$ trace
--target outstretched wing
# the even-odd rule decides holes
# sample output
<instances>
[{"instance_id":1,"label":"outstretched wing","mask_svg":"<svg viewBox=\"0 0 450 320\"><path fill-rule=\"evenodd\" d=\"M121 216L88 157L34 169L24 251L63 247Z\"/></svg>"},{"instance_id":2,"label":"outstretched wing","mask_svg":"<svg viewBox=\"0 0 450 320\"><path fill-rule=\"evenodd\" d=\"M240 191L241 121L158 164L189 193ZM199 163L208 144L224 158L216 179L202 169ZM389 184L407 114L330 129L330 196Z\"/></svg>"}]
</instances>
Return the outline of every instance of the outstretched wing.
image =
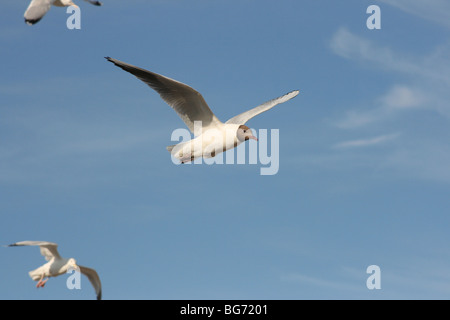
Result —
<instances>
[{"instance_id":1,"label":"outstretched wing","mask_svg":"<svg viewBox=\"0 0 450 320\"><path fill-rule=\"evenodd\" d=\"M293 98L299 94L299 91L296 90L278 98L271 100L263 104L252 109L242 113L226 121L226 124L236 124L243 125L249 120L257 115L266 111L281 103L283 103Z\"/></svg>"},{"instance_id":2,"label":"outstretched wing","mask_svg":"<svg viewBox=\"0 0 450 320\"><path fill-rule=\"evenodd\" d=\"M80 270L82 274L83 274L87 277L94 288L97 296L97 300L101 300L102 298L102 287L100 279L96 271L93 269L79 265Z\"/></svg>"},{"instance_id":3,"label":"outstretched wing","mask_svg":"<svg viewBox=\"0 0 450 320\"><path fill-rule=\"evenodd\" d=\"M53 0L32 0L29 5L24 15L25 21L27 24L32 25L40 21L50 8L52 3L55 1Z\"/></svg>"},{"instance_id":4,"label":"outstretched wing","mask_svg":"<svg viewBox=\"0 0 450 320\"><path fill-rule=\"evenodd\" d=\"M21 241L23 242L18 242L7 246L39 246L41 254L44 256L47 261L48 261L54 258L56 259L60 259L61 258L57 250L57 245L58 244L44 241Z\"/></svg>"},{"instance_id":5,"label":"outstretched wing","mask_svg":"<svg viewBox=\"0 0 450 320\"><path fill-rule=\"evenodd\" d=\"M201 94L189 86L180 82L158 74L137 67L106 56L107 60L126 71L132 74L145 83L160 94L161 98L171 107L176 111L179 116L185 123L192 133L197 136L203 132L194 132L194 121L201 121L201 127L202 131L208 127L213 126L220 123L207 104Z\"/></svg>"}]
</instances>

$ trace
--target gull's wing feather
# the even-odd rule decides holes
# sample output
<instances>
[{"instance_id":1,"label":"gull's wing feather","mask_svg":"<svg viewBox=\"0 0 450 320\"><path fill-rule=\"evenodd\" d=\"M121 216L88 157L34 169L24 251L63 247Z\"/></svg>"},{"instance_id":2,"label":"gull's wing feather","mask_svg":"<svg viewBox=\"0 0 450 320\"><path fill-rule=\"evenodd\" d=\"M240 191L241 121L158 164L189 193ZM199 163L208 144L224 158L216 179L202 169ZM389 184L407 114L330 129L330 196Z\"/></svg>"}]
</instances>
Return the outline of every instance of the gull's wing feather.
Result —
<instances>
[{"instance_id":1,"label":"gull's wing feather","mask_svg":"<svg viewBox=\"0 0 450 320\"><path fill-rule=\"evenodd\" d=\"M84 0L94 5L98 6L102 6L102 3L100 1L90 0Z\"/></svg>"},{"instance_id":2,"label":"gull's wing feather","mask_svg":"<svg viewBox=\"0 0 450 320\"><path fill-rule=\"evenodd\" d=\"M281 103L283 103L293 98L299 94L299 91L293 91L278 98L269 101L261 105L240 114L226 121L226 124L236 124L243 125L249 120L257 115L266 111Z\"/></svg>"},{"instance_id":3,"label":"gull's wing feather","mask_svg":"<svg viewBox=\"0 0 450 320\"><path fill-rule=\"evenodd\" d=\"M32 25L36 23L42 19L42 18L47 12L50 9L51 5L55 0L32 0L29 5L24 15L25 21L27 24Z\"/></svg>"},{"instance_id":4,"label":"gull's wing feather","mask_svg":"<svg viewBox=\"0 0 450 320\"><path fill-rule=\"evenodd\" d=\"M102 298L102 287L100 279L97 272L93 269L87 267L81 266L79 266L81 273L85 275L87 277L94 288L97 296L97 300L101 300Z\"/></svg>"},{"instance_id":5,"label":"gull's wing feather","mask_svg":"<svg viewBox=\"0 0 450 320\"><path fill-rule=\"evenodd\" d=\"M41 254L44 256L47 261L51 260L52 258L59 259L61 258L57 250L57 244L55 243L43 241L23 241L21 242L17 242L13 244L7 245L10 246L39 246Z\"/></svg>"},{"instance_id":6,"label":"gull's wing feather","mask_svg":"<svg viewBox=\"0 0 450 320\"><path fill-rule=\"evenodd\" d=\"M198 136L202 132L194 132L194 121L202 121L202 130L220 123L207 104L201 94L189 86L180 82L135 66L125 63L109 57L106 57L107 60L126 71L132 74L145 83L160 94L161 98L176 111L179 116L185 123L193 134Z\"/></svg>"}]
</instances>

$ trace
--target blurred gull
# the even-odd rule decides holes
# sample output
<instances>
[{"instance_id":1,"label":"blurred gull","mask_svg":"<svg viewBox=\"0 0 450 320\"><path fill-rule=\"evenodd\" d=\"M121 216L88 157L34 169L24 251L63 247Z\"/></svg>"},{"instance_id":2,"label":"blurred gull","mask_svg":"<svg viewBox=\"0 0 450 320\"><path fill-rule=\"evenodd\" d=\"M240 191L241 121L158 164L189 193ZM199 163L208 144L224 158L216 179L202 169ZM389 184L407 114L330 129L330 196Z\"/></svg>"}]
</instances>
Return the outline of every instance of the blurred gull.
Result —
<instances>
[{"instance_id":1,"label":"blurred gull","mask_svg":"<svg viewBox=\"0 0 450 320\"><path fill-rule=\"evenodd\" d=\"M79 271L87 277L93 286L96 292L97 300L101 300L102 294L101 282L97 272L93 269L81 266L76 264L76 260L72 258L67 259L60 256L57 250L57 244L43 241L23 241L8 245L8 247L19 246L40 246L40 252L48 262L35 270L29 272L30 277L35 281L38 281L36 288L43 288L50 277L55 277L67 273L68 270L72 270ZM44 280L45 276L48 278Z\"/></svg>"},{"instance_id":2,"label":"blurred gull","mask_svg":"<svg viewBox=\"0 0 450 320\"><path fill-rule=\"evenodd\" d=\"M52 5L60 7L65 7L72 6L79 7L70 0L32 0L27 9L24 15L25 21L28 25L32 25L36 23L41 20L44 15L45 15ZM84 0L90 3L97 6L101 6L102 4L101 2L92 0Z\"/></svg>"}]
</instances>

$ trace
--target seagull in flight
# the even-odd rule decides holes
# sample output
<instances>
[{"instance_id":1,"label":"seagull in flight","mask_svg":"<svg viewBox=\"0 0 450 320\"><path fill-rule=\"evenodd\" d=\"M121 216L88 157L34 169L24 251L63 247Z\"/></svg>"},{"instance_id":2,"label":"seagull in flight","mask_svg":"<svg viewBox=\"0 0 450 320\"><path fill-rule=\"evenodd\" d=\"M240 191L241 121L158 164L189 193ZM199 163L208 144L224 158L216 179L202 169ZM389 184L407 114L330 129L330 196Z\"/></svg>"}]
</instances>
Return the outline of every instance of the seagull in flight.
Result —
<instances>
[{"instance_id":1,"label":"seagull in flight","mask_svg":"<svg viewBox=\"0 0 450 320\"><path fill-rule=\"evenodd\" d=\"M23 241L8 245L8 247L25 246L39 246L41 254L43 255L48 262L36 269L29 272L30 277L35 281L38 281L36 288L43 288L50 277L55 277L67 273L68 270L74 270L79 271L87 277L94 288L96 293L97 300L101 300L102 296L102 288L100 279L96 271L93 269L78 265L77 264L75 258L62 258L57 251L57 244L55 243L43 241Z\"/></svg>"},{"instance_id":2,"label":"seagull in flight","mask_svg":"<svg viewBox=\"0 0 450 320\"><path fill-rule=\"evenodd\" d=\"M236 147L240 144L250 139L257 140L250 128L244 124L253 117L293 98L300 93L296 90L288 93L278 98L269 101L236 116L223 123L213 113L200 93L189 86L180 82L161 75L106 56L106 59L122 69L132 74L145 83L151 88L155 90L168 105L173 108L189 129L194 134L195 138L175 145L168 146L167 149L177 159L182 163L187 163L199 157L211 158L222 152Z\"/></svg>"},{"instance_id":3,"label":"seagull in flight","mask_svg":"<svg viewBox=\"0 0 450 320\"><path fill-rule=\"evenodd\" d=\"M25 21L28 25L32 25L40 21L43 17L48 11L50 9L51 5L61 7L65 7L72 6L79 7L71 0L32 0L29 5L24 15ZM84 0L90 3L97 6L101 6L102 4L101 2L93 0Z\"/></svg>"}]
</instances>

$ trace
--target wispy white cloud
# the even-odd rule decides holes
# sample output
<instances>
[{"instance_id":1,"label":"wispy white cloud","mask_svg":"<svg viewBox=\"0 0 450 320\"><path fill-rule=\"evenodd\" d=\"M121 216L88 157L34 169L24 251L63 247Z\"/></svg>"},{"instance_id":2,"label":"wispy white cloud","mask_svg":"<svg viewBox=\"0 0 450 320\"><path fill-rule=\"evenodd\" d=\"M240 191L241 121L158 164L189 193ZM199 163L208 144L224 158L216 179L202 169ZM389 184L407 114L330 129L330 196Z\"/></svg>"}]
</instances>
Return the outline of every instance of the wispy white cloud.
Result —
<instances>
[{"instance_id":1,"label":"wispy white cloud","mask_svg":"<svg viewBox=\"0 0 450 320\"><path fill-rule=\"evenodd\" d=\"M396 85L384 96L381 99L382 105L386 108L391 109L401 109L414 108L419 106L423 104L426 99L423 93L418 90L412 88L405 85Z\"/></svg>"},{"instance_id":2,"label":"wispy white cloud","mask_svg":"<svg viewBox=\"0 0 450 320\"><path fill-rule=\"evenodd\" d=\"M382 117L382 113L380 113L381 110L377 108L377 109L361 111L355 110L351 110L347 111L345 117L334 122L337 127L344 129L359 127L373 122Z\"/></svg>"},{"instance_id":3,"label":"wispy white cloud","mask_svg":"<svg viewBox=\"0 0 450 320\"><path fill-rule=\"evenodd\" d=\"M341 291L361 291L365 289L364 285L359 286L353 283L355 282L346 282L342 281L332 280L323 279L302 274L298 273L292 273L290 274L282 275L280 278L281 281L288 282L296 283L318 287L324 289L333 289Z\"/></svg>"},{"instance_id":4,"label":"wispy white cloud","mask_svg":"<svg viewBox=\"0 0 450 320\"><path fill-rule=\"evenodd\" d=\"M337 127L345 129L359 127L365 125L394 116L400 112L420 108L427 108L430 104L430 98L418 88L405 85L401 85L397 84L390 88L388 92L377 98L371 103L370 108L366 108L361 110L356 109L347 111L346 115L341 119L335 122Z\"/></svg>"},{"instance_id":5,"label":"wispy white cloud","mask_svg":"<svg viewBox=\"0 0 450 320\"><path fill-rule=\"evenodd\" d=\"M386 43L378 43L372 40L358 35L345 28L339 28L331 38L330 47L335 54L361 65L368 70L395 75L395 83L387 83L387 88L380 94L376 94L363 102L355 102L353 107L346 110L341 118L332 122L340 129L352 130L357 138L335 144L332 149L358 148L383 144L398 137L398 134L384 135L373 133L373 129L391 130L394 125L396 132L402 132L402 144L395 144L393 148L383 149L382 154L372 154L366 159L375 159L376 168L404 176L450 182L450 151L447 146L449 132L444 125L450 120L450 90L450 42L446 41L432 48L425 54L419 54L409 51L403 52ZM390 4L397 6L403 10L425 17L434 12L445 10L440 17L445 17L450 14L450 3L441 1L424 2L420 1L394 1ZM423 130L425 123L421 120L425 117L438 121L427 130ZM445 22L439 18L433 20L449 26L450 18ZM371 131L374 138L361 139L362 134L366 136ZM337 158L340 162L345 163L351 160L347 159ZM414 126L421 131L411 130Z\"/></svg>"},{"instance_id":6,"label":"wispy white cloud","mask_svg":"<svg viewBox=\"0 0 450 320\"><path fill-rule=\"evenodd\" d=\"M381 66L388 68L405 72L416 73L422 71L416 67L415 64L410 62L406 56L400 56L394 53L390 48L374 45L371 41L354 34L347 29L342 27L334 34L330 42L331 49L337 54L345 58L359 60L359 61L375 63Z\"/></svg>"},{"instance_id":7,"label":"wispy white cloud","mask_svg":"<svg viewBox=\"0 0 450 320\"><path fill-rule=\"evenodd\" d=\"M401 72L407 75L414 75L422 77L449 85L450 83L450 57L448 54L450 50L447 45L440 46L434 49L428 56L422 57L415 56L405 53L394 51L389 47L376 44L369 40L354 34L345 28L340 28L333 36L330 42L331 49L337 54L345 58L356 60L362 62L368 62L389 71Z\"/></svg>"},{"instance_id":8,"label":"wispy white cloud","mask_svg":"<svg viewBox=\"0 0 450 320\"><path fill-rule=\"evenodd\" d=\"M394 134L382 135L375 137L367 139L360 139L341 142L334 145L333 147L339 149L347 148L364 147L381 144L388 141L392 140L398 137L400 135L397 133Z\"/></svg>"},{"instance_id":9,"label":"wispy white cloud","mask_svg":"<svg viewBox=\"0 0 450 320\"><path fill-rule=\"evenodd\" d=\"M450 45L444 44L436 47L424 56L419 56L394 50L386 45L377 44L367 39L357 35L344 28L339 28L330 41L330 48L338 55L347 59L373 66L385 71L405 76L405 83L391 85L387 92L368 103L364 102L367 107L350 109L344 118L335 123L341 128L350 128L365 125L395 115L400 111L410 110L414 108L425 108L436 111L446 116L450 116L450 107L448 103L450 96L448 89L450 82Z\"/></svg>"},{"instance_id":10,"label":"wispy white cloud","mask_svg":"<svg viewBox=\"0 0 450 320\"><path fill-rule=\"evenodd\" d=\"M398 8L403 11L429 20L440 24L447 27L450 27L450 2L446 0L429 0L425 1L421 0L379 0L382 2L387 4Z\"/></svg>"},{"instance_id":11,"label":"wispy white cloud","mask_svg":"<svg viewBox=\"0 0 450 320\"><path fill-rule=\"evenodd\" d=\"M381 290L369 290L366 285L368 275L365 268L356 268L353 266L344 266L336 268L333 277L321 278L297 272L283 275L280 278L281 281L299 285L303 287L316 288L320 290L326 290L331 297L342 296L344 293L352 298L353 294L357 299L375 298L390 299L420 299L424 297L431 297L431 299L448 295L450 292L449 277L445 263L440 260L428 260L420 258L416 256L406 256L401 258L393 264L388 266L380 265L381 273Z\"/></svg>"}]
</instances>

